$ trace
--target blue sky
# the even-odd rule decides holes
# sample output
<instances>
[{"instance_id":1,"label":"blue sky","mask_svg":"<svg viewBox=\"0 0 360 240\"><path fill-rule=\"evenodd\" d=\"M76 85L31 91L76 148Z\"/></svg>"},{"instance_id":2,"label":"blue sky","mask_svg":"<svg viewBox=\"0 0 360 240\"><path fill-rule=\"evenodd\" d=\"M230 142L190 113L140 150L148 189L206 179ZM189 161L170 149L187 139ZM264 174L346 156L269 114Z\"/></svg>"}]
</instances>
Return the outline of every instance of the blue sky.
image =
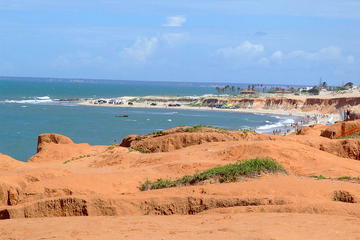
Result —
<instances>
[{"instance_id":1,"label":"blue sky","mask_svg":"<svg viewBox=\"0 0 360 240\"><path fill-rule=\"evenodd\" d=\"M314 1L270 0L141 0L124 1L106 0L64 0L60 1L46 0L5 0L0 2L0 76L28 76L82 78L120 79L129 80L232 82L253 83L316 84L321 78L331 84L336 85L351 81L360 85L360 0L318 0Z\"/></svg>"}]
</instances>

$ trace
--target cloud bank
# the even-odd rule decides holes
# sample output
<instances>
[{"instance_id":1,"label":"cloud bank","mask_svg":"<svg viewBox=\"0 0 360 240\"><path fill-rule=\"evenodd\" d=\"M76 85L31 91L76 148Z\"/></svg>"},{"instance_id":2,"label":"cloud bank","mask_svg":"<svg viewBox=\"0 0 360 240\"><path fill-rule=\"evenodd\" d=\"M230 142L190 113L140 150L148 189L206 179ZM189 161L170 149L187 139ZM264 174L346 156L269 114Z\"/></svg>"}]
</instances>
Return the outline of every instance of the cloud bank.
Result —
<instances>
[{"instance_id":1,"label":"cloud bank","mask_svg":"<svg viewBox=\"0 0 360 240\"><path fill-rule=\"evenodd\" d=\"M183 24L187 21L186 17L182 16L169 16L171 17L167 17L167 22L164 24L162 25L165 27L182 27Z\"/></svg>"}]
</instances>

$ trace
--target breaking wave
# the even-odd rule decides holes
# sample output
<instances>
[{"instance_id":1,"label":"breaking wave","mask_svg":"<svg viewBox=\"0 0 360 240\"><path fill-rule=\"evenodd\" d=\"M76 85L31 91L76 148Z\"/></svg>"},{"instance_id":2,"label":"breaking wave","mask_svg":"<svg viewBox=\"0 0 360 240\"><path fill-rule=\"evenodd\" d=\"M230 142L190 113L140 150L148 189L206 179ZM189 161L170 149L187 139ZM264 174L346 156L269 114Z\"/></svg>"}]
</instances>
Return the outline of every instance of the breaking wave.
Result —
<instances>
[{"instance_id":1,"label":"breaking wave","mask_svg":"<svg viewBox=\"0 0 360 240\"><path fill-rule=\"evenodd\" d=\"M40 97L36 97L32 99L20 100L6 100L2 101L5 103L9 103L26 104L37 104L48 103L52 103L56 101L52 99L48 96L42 96Z\"/></svg>"},{"instance_id":2,"label":"breaking wave","mask_svg":"<svg viewBox=\"0 0 360 240\"><path fill-rule=\"evenodd\" d=\"M278 128L282 128L291 124L295 122L295 120L293 119L284 119L286 120L282 120L279 122L271 124L267 124L259 127L256 129L261 132L265 132L272 129Z\"/></svg>"}]
</instances>

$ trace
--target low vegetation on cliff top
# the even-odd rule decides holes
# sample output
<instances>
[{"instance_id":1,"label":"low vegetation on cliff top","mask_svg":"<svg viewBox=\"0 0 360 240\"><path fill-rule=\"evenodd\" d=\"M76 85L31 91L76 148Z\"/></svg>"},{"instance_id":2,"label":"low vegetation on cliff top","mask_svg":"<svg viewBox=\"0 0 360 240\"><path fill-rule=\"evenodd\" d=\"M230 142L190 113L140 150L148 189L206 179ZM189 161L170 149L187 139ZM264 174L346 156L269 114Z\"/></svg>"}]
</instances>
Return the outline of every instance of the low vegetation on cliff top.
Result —
<instances>
[{"instance_id":1,"label":"low vegetation on cliff top","mask_svg":"<svg viewBox=\"0 0 360 240\"><path fill-rule=\"evenodd\" d=\"M176 131L179 132L191 132L189 133L198 132L216 132L225 133L228 131L240 131L246 134L250 132L254 132L254 131L247 129L229 129L216 127L212 126L204 125L194 125L196 126L188 127L181 127ZM168 134L164 131L157 131L147 134L146 135L146 136L153 135L162 136Z\"/></svg>"},{"instance_id":2,"label":"low vegetation on cliff top","mask_svg":"<svg viewBox=\"0 0 360 240\"><path fill-rule=\"evenodd\" d=\"M175 180L163 179L159 179L155 181L150 181L148 180L143 183L139 187L141 191L174 187L179 186L195 185L207 181L211 181L223 183L224 182L234 182L243 177L254 177L258 176L263 173L286 173L285 169L278 163L274 160L270 158L266 158L262 159L257 158L244 161L238 161L237 163L213 168L197 173L193 175L188 175L181 178Z\"/></svg>"},{"instance_id":3,"label":"low vegetation on cliff top","mask_svg":"<svg viewBox=\"0 0 360 240\"><path fill-rule=\"evenodd\" d=\"M360 132L358 132L356 133L348 136L337 138L340 139L347 139L360 138Z\"/></svg>"},{"instance_id":4,"label":"low vegetation on cliff top","mask_svg":"<svg viewBox=\"0 0 360 240\"><path fill-rule=\"evenodd\" d=\"M224 133L223 131L241 131L245 133L252 132L254 132L253 131L246 129L229 129L216 127L212 126L202 125L198 125L191 127L184 130L186 132L208 132L210 131L205 129L212 129L216 131L221 131L223 133Z\"/></svg>"}]
</instances>

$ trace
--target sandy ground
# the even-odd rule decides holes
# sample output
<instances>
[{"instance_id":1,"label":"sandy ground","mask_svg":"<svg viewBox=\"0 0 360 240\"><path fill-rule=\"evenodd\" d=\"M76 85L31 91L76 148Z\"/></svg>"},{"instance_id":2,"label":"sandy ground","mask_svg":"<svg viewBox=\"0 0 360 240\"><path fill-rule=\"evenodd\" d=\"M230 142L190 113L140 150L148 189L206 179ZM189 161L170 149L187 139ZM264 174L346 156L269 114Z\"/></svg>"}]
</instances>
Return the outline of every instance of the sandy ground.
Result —
<instances>
[{"instance_id":1,"label":"sandy ground","mask_svg":"<svg viewBox=\"0 0 360 240\"><path fill-rule=\"evenodd\" d=\"M240 239L249 240L329 240L360 240L360 219L355 217L341 216L330 216L313 214L271 213L244 213L242 214L223 214L188 216L152 216L130 217L82 217L39 219L25 219L0 221L1 240L43 240L48 239L75 240L110 240L127 239L140 240L147 239L151 240L170 239L178 240L189 239L223 239L236 240Z\"/></svg>"},{"instance_id":2,"label":"sandy ground","mask_svg":"<svg viewBox=\"0 0 360 240\"><path fill-rule=\"evenodd\" d=\"M195 107L183 105L179 107L168 107L167 104L160 104L156 106L151 106L150 103L142 103L144 102L139 103L135 102L134 105L129 105L125 104L121 105L107 104L94 104L89 102L89 101L85 101L78 104L82 105L98 107L109 107L132 108L143 108L166 109L179 109L186 110L207 111L230 112L248 113L263 114L279 115L296 116L304 117L305 116L315 114L320 114L317 112L305 112L291 111L279 110L257 109L222 109L207 107ZM336 117L339 115L335 114L331 114L332 116Z\"/></svg>"}]
</instances>

